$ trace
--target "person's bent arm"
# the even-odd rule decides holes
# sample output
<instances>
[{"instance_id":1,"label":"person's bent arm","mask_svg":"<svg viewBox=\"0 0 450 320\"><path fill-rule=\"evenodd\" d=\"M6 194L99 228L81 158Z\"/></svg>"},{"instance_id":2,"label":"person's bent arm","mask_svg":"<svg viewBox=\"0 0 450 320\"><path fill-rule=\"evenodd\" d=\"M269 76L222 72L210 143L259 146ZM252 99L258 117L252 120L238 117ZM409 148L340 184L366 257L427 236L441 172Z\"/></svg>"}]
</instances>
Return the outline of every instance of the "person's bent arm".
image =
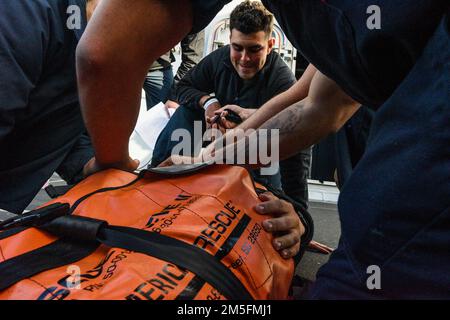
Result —
<instances>
[{"instance_id":1,"label":"person's bent arm","mask_svg":"<svg viewBox=\"0 0 450 320\"><path fill-rule=\"evenodd\" d=\"M308 96L308 94L312 80L317 70L312 64L310 64L300 79L289 89L271 99L253 113L248 117L240 113L239 110L235 110L241 118L245 120L243 123L236 127L236 129L241 130L255 129L259 127L274 116L295 103L302 100ZM205 155L212 153L214 148L214 144L210 144L204 152ZM222 143L221 141L227 137L226 133L221 139L217 141L216 145Z\"/></svg>"},{"instance_id":2,"label":"person's bent arm","mask_svg":"<svg viewBox=\"0 0 450 320\"><path fill-rule=\"evenodd\" d=\"M306 148L312 146L331 133L336 133L345 123L359 108L360 104L347 95L335 82L319 72L316 72L312 81L308 97L283 111L279 114L262 125L260 129L279 129L280 147L280 160L285 159Z\"/></svg>"},{"instance_id":3,"label":"person's bent arm","mask_svg":"<svg viewBox=\"0 0 450 320\"><path fill-rule=\"evenodd\" d=\"M153 61L176 45L192 28L192 13L191 2L187 0L136 0L132 1L110 0L101 3L94 14L77 49L77 65L80 100L84 118L94 146L98 168L114 167L127 170L133 170L135 165L129 157L128 150L129 138L136 123L140 105L142 85L146 74Z\"/></svg>"},{"instance_id":4,"label":"person's bent arm","mask_svg":"<svg viewBox=\"0 0 450 320\"><path fill-rule=\"evenodd\" d=\"M345 94L334 81L317 71L312 80L308 97L286 109L263 124L258 130L245 132L245 142L241 139L237 142L233 131L226 135L227 141L215 143L213 147L202 154L202 160L211 161L217 161L218 157L227 163L236 163L236 159L244 155L246 160L245 164L249 164L249 156L257 155L257 163L255 167L261 166L260 155L257 150L261 143L261 137L265 138L264 142L267 146L268 154L272 153L271 134L273 129L279 129L279 160L283 160L316 143L329 134L337 132L358 109L361 105ZM218 148L225 144L225 148ZM267 137L263 131L268 132Z\"/></svg>"},{"instance_id":5,"label":"person's bent arm","mask_svg":"<svg viewBox=\"0 0 450 320\"><path fill-rule=\"evenodd\" d=\"M311 82L317 70L314 66L310 64L300 79L288 90L274 97L257 110L252 116L239 127L240 128L245 130L251 128L258 128L265 122L277 114L293 104L306 98L308 94Z\"/></svg>"},{"instance_id":6,"label":"person's bent arm","mask_svg":"<svg viewBox=\"0 0 450 320\"><path fill-rule=\"evenodd\" d=\"M198 159L179 157L174 157L162 163L161 166L167 166L172 164L189 163L193 161L221 162L239 164L249 164L250 154L257 162L254 167L262 166L260 155L257 149L263 142L267 147L267 154L271 154L272 148L270 136L273 129L279 129L279 160L283 160L316 143L329 134L337 132L345 123L359 108L360 104L345 94L334 81L317 71L311 83L308 97L294 104L266 122L257 130L246 130L243 137L237 131L241 126L227 133L223 139L219 139L208 147ZM239 163L235 160L245 158L245 163ZM261 137L264 137L264 142L260 141Z\"/></svg>"},{"instance_id":7,"label":"person's bent arm","mask_svg":"<svg viewBox=\"0 0 450 320\"><path fill-rule=\"evenodd\" d=\"M215 79L217 71L217 57L220 52L214 52L207 56L187 73L177 84L175 88L175 93L177 100L180 104L195 103L199 110L203 108L206 101L211 98L210 94L215 92Z\"/></svg>"}]
</instances>

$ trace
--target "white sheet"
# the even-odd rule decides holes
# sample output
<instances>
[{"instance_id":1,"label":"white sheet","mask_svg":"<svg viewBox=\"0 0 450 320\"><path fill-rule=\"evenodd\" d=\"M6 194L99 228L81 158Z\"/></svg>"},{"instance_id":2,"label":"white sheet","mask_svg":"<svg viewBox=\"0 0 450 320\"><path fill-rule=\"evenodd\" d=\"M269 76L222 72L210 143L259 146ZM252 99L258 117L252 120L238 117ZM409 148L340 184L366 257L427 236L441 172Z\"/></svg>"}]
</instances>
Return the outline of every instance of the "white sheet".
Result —
<instances>
[{"instance_id":1,"label":"white sheet","mask_svg":"<svg viewBox=\"0 0 450 320\"><path fill-rule=\"evenodd\" d=\"M139 170L146 169L152 158L153 152L157 139L175 111L175 109L169 109L161 102L148 111L143 107L141 107L140 113L136 127L130 139L129 148L130 156L134 159L138 159L140 162Z\"/></svg>"}]
</instances>

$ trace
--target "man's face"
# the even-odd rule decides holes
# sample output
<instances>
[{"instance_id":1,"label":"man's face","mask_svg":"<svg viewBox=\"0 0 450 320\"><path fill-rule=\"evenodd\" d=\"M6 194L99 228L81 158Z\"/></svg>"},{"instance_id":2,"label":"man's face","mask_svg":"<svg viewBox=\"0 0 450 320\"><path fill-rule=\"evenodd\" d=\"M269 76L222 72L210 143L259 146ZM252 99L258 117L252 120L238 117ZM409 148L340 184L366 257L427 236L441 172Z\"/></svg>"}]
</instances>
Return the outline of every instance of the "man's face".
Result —
<instances>
[{"instance_id":1,"label":"man's face","mask_svg":"<svg viewBox=\"0 0 450 320\"><path fill-rule=\"evenodd\" d=\"M268 55L272 50L275 40L272 38L268 38L264 31L248 34L242 33L234 28L231 32L230 41L230 56L232 64L239 75L242 79L247 80L251 79L264 67Z\"/></svg>"}]
</instances>

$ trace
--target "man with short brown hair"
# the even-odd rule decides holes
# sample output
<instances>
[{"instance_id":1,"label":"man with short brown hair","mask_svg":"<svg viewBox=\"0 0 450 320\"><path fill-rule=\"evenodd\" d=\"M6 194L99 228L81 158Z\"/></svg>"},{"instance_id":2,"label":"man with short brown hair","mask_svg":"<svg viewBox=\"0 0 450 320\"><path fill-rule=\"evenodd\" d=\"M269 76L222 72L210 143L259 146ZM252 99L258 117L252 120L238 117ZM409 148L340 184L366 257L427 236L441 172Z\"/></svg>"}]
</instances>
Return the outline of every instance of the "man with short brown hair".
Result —
<instances>
[{"instance_id":1,"label":"man with short brown hair","mask_svg":"<svg viewBox=\"0 0 450 320\"><path fill-rule=\"evenodd\" d=\"M176 100L181 104L159 137L153 153L152 166L157 166L171 155L180 141L171 139L173 132L178 129L186 129L191 135L189 156L194 156L199 154L202 144L207 145L202 139L206 129L211 127L213 119L225 110L231 110L239 114L242 120L246 120L261 106L275 96L289 89L295 82L295 78L292 72L277 53L272 51L275 41L272 35L274 24L274 16L258 1L244 1L233 10L230 16L230 45L218 49L207 56L183 78L179 82L176 87ZM283 189L285 193L306 208L308 204L307 180L309 167L309 153L305 151L285 160L279 164L284 174L263 175L257 170L252 171L253 175L261 182L268 184L279 190ZM216 127L223 131L234 128L237 124L226 120L225 115L218 118ZM195 123L202 128L201 135L196 136Z\"/></svg>"}]
</instances>

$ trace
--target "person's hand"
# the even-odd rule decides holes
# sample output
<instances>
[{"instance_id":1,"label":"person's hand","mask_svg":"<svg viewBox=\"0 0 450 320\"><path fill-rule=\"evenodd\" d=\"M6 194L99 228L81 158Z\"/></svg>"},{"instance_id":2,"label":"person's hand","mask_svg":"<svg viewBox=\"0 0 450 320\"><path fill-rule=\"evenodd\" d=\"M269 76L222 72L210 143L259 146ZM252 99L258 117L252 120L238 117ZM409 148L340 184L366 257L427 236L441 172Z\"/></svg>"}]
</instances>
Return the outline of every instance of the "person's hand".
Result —
<instances>
[{"instance_id":1,"label":"person's hand","mask_svg":"<svg viewBox=\"0 0 450 320\"><path fill-rule=\"evenodd\" d=\"M205 111L206 129L209 131L211 142L215 141L216 137L217 139L220 135L225 133L225 129L221 126L220 121L216 121L221 118L216 115L216 111L220 109L221 109L221 107L220 103L216 102L210 105Z\"/></svg>"},{"instance_id":2,"label":"person's hand","mask_svg":"<svg viewBox=\"0 0 450 320\"><path fill-rule=\"evenodd\" d=\"M167 100L165 104L166 108L169 109L177 109L180 105L179 106L178 102L171 100Z\"/></svg>"},{"instance_id":3,"label":"person's hand","mask_svg":"<svg viewBox=\"0 0 450 320\"><path fill-rule=\"evenodd\" d=\"M305 229L301 221L292 204L286 201L280 199L269 192L259 195L260 200L263 202L255 206L256 213L273 216L263 222L263 228L268 232L272 233L274 237L272 244L284 259L289 259L295 256L300 251L300 243L301 237L304 233Z\"/></svg>"},{"instance_id":4,"label":"person's hand","mask_svg":"<svg viewBox=\"0 0 450 320\"><path fill-rule=\"evenodd\" d=\"M139 160L134 160L128 157L128 159L122 162L118 163L105 165L106 164L101 164L97 161L95 157L94 157L88 161L85 165L83 169L83 173L84 177L85 178L91 175L100 171L112 168L130 172L134 172L139 166Z\"/></svg>"},{"instance_id":5,"label":"person's hand","mask_svg":"<svg viewBox=\"0 0 450 320\"><path fill-rule=\"evenodd\" d=\"M175 155L173 155L158 165L158 167L167 167L176 165L189 164L199 163L203 161L201 156L199 157L194 157Z\"/></svg>"},{"instance_id":6,"label":"person's hand","mask_svg":"<svg viewBox=\"0 0 450 320\"><path fill-rule=\"evenodd\" d=\"M229 112L226 110L230 110L236 113L242 120L242 121L246 121L249 118L255 113L257 109L249 109L243 108L237 105L225 105L227 106L223 107L215 112L215 116L220 116L220 125L226 129L232 129L238 126L238 124L228 120L226 118Z\"/></svg>"},{"instance_id":7,"label":"person's hand","mask_svg":"<svg viewBox=\"0 0 450 320\"><path fill-rule=\"evenodd\" d=\"M205 120L207 125L207 129L211 128L214 126L217 130L217 125L213 125L215 124L213 123L216 118L215 112L220 109L221 109L221 106L219 102L215 102L215 103L210 104L205 111Z\"/></svg>"},{"instance_id":8,"label":"person's hand","mask_svg":"<svg viewBox=\"0 0 450 320\"><path fill-rule=\"evenodd\" d=\"M227 129L233 129L238 126L238 124L234 122L227 120L226 117L227 116L229 112L225 110L226 108L227 107L222 107L224 108L221 108L215 112L215 116L218 117L219 121L217 122L218 124L218 129L223 133L221 134L225 134Z\"/></svg>"}]
</instances>

